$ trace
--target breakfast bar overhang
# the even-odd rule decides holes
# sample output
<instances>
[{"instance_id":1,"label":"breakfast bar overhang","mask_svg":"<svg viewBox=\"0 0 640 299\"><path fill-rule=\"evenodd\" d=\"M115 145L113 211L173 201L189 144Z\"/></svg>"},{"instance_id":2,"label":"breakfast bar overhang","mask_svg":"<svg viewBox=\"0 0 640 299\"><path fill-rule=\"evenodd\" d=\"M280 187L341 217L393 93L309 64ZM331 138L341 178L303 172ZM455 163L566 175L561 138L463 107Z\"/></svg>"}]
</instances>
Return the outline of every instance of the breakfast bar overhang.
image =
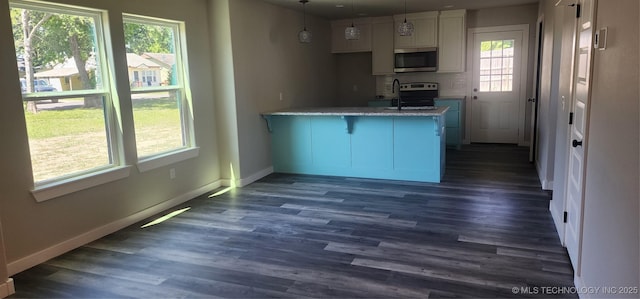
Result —
<instances>
[{"instance_id":1,"label":"breakfast bar overhang","mask_svg":"<svg viewBox=\"0 0 640 299\"><path fill-rule=\"evenodd\" d=\"M271 147L274 172L399 180L439 183L444 174L445 156L445 126L444 115L449 107L440 107L433 109L408 109L398 110L376 107L359 107L355 108L311 108L289 109L262 114L271 133Z\"/></svg>"}]
</instances>

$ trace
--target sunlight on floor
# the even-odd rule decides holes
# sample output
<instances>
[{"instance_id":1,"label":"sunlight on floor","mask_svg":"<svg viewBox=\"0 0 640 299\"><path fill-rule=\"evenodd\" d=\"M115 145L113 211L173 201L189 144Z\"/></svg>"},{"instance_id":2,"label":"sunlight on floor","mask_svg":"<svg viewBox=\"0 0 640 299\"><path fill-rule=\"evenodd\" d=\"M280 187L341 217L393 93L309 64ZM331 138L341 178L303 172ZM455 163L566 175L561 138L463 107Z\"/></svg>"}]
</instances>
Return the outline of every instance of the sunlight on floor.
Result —
<instances>
[{"instance_id":1,"label":"sunlight on floor","mask_svg":"<svg viewBox=\"0 0 640 299\"><path fill-rule=\"evenodd\" d=\"M191 207L188 207L183 209L172 212L166 215L156 219L142 226L141 225L141 229L147 228L148 227L159 224L172 218L187 211L191 209Z\"/></svg>"},{"instance_id":2,"label":"sunlight on floor","mask_svg":"<svg viewBox=\"0 0 640 299\"><path fill-rule=\"evenodd\" d=\"M235 174L234 171L233 166L234 165L230 164L230 172L231 176L230 181L230 186L220 190L213 194L208 197L211 198L219 196L227 193L231 191L237 187Z\"/></svg>"}]
</instances>

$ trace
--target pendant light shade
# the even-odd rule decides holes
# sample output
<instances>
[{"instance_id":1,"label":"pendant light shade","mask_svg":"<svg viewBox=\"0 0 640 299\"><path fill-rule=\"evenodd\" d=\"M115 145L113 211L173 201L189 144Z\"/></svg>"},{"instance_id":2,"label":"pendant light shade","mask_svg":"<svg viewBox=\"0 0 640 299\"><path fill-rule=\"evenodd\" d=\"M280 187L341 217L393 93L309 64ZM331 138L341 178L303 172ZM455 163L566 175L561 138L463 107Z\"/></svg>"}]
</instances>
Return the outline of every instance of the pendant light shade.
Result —
<instances>
[{"instance_id":1,"label":"pendant light shade","mask_svg":"<svg viewBox=\"0 0 640 299\"><path fill-rule=\"evenodd\" d=\"M412 35L414 31L414 27L413 23L407 21L406 17L407 13L407 7L406 0L405 1L405 17L404 22L399 25L398 28L398 33L402 36L410 36Z\"/></svg>"},{"instance_id":2,"label":"pendant light shade","mask_svg":"<svg viewBox=\"0 0 640 299\"><path fill-rule=\"evenodd\" d=\"M311 43L312 39L312 33L309 31L305 29L301 30L298 35L299 41L301 43Z\"/></svg>"},{"instance_id":3,"label":"pendant light shade","mask_svg":"<svg viewBox=\"0 0 640 299\"><path fill-rule=\"evenodd\" d=\"M351 25L351 26L346 28L345 31L345 38L348 40L358 40L360 37L360 29L354 26L353 22Z\"/></svg>"},{"instance_id":4,"label":"pendant light shade","mask_svg":"<svg viewBox=\"0 0 640 299\"><path fill-rule=\"evenodd\" d=\"M298 33L299 42L302 43L311 43L312 37L312 33L306 29L306 3L310 2L308 1L310 0L301 0L298 2L302 3L303 7L303 19L304 25L303 30Z\"/></svg>"},{"instance_id":5,"label":"pendant light shade","mask_svg":"<svg viewBox=\"0 0 640 299\"><path fill-rule=\"evenodd\" d=\"M360 29L356 27L355 26L352 18L352 21L351 26L346 28L345 31L345 39L350 40L358 40L360 37ZM355 11L354 7L353 0L352 1L352 16L355 15Z\"/></svg>"}]
</instances>

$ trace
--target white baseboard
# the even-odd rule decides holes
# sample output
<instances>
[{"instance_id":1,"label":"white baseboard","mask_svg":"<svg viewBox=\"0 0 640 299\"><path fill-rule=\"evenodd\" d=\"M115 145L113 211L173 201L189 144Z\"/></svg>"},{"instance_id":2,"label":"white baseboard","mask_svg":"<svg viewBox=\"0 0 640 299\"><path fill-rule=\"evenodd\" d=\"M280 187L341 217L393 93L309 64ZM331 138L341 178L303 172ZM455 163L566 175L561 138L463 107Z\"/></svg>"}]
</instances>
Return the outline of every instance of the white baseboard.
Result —
<instances>
[{"instance_id":1,"label":"white baseboard","mask_svg":"<svg viewBox=\"0 0 640 299\"><path fill-rule=\"evenodd\" d=\"M563 247L566 247L566 243L564 239L565 229L566 229L565 224L563 221L563 212L565 211L557 210L557 209L555 205L550 205L549 211L552 216L553 221L557 231L558 239L561 243Z\"/></svg>"},{"instance_id":2,"label":"white baseboard","mask_svg":"<svg viewBox=\"0 0 640 299\"><path fill-rule=\"evenodd\" d=\"M537 174L538 174L541 185L543 190L553 190L553 181L549 181L545 179L541 176L541 170L538 161L537 161L533 164L535 164Z\"/></svg>"},{"instance_id":3,"label":"white baseboard","mask_svg":"<svg viewBox=\"0 0 640 299\"><path fill-rule=\"evenodd\" d=\"M545 190L553 190L553 181L543 180L542 181L542 189Z\"/></svg>"},{"instance_id":4,"label":"white baseboard","mask_svg":"<svg viewBox=\"0 0 640 299\"><path fill-rule=\"evenodd\" d=\"M9 296L15 293L15 289L14 282L12 278L10 278L4 283L0 284L0 298L4 298Z\"/></svg>"},{"instance_id":5,"label":"white baseboard","mask_svg":"<svg viewBox=\"0 0 640 299\"><path fill-rule=\"evenodd\" d=\"M218 188L223 185L221 181L217 181L164 202L132 215L116 221L94 229L90 231L20 259L7 264L9 275L13 275L21 272L67 252L77 248L143 220L156 214L192 199L200 195Z\"/></svg>"},{"instance_id":6,"label":"white baseboard","mask_svg":"<svg viewBox=\"0 0 640 299\"><path fill-rule=\"evenodd\" d=\"M243 187L248 185L265 177L273 173L274 172L274 168L273 167L269 167L255 173L248 177L241 179L237 182L239 187Z\"/></svg>"},{"instance_id":7,"label":"white baseboard","mask_svg":"<svg viewBox=\"0 0 640 299\"><path fill-rule=\"evenodd\" d=\"M586 286L585 285L581 277L574 274L574 285L576 289L577 290L579 290ZM587 298L591 298L591 294L588 294L588 292L579 292L578 294L579 298L583 299Z\"/></svg>"}]
</instances>

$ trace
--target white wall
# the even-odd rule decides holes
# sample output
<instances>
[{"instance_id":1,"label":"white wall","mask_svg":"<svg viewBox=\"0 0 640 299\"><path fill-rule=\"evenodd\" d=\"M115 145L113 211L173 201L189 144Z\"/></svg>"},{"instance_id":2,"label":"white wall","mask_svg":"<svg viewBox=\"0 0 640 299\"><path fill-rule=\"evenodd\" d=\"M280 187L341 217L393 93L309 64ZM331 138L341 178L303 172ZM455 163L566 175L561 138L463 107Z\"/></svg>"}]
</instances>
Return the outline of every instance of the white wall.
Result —
<instances>
[{"instance_id":1,"label":"white wall","mask_svg":"<svg viewBox=\"0 0 640 299\"><path fill-rule=\"evenodd\" d=\"M586 163L583 240L582 249L582 276L578 279L584 286L609 286L613 287L640 286L640 234L639 223L640 193L638 188L640 181L640 93L637 86L639 79L639 36L638 32L639 4L638 0L620 0L613 3L606 1L598 1L596 28L608 27L607 50L594 52L592 95L590 103L590 118L586 143L587 158ZM614 298L638 298L638 292L631 294L601 294L591 297Z\"/></svg>"},{"instance_id":2,"label":"white wall","mask_svg":"<svg viewBox=\"0 0 640 299\"><path fill-rule=\"evenodd\" d=\"M556 124L558 116L558 103L559 81L562 35L562 23L564 15L555 4L558 1L546 0L540 2L539 18L543 23L543 33L542 66L540 72L541 76L540 85L540 94L538 99L538 120L537 137L536 156L535 163L543 188L549 190L553 189L555 149L556 139Z\"/></svg>"},{"instance_id":3,"label":"white wall","mask_svg":"<svg viewBox=\"0 0 640 299\"><path fill-rule=\"evenodd\" d=\"M218 157L214 101L212 84L209 31L206 1L200 0L139 0L135 1L117 0L108 1L94 0L55 0L54 2L103 9L108 12L116 66L122 111L122 126L125 130L124 139L125 156L129 164L135 164L136 155L130 97L126 92L128 84L126 58L121 16L123 12L186 21L186 36L194 111L196 140L200 150L199 157L143 173L133 167L130 176L124 179L39 203L35 201L30 192L33 187L27 135L13 47L10 26L9 12L6 8L6 0L0 7L0 65L2 97L0 101L0 135L3 139L2 146L0 181L0 213L10 274L41 261L53 254L69 249L113 231L136 220L137 214L158 207L164 207L174 199L190 198L190 192L218 181L220 177ZM173 181L169 177L169 168L175 168L177 176Z\"/></svg>"},{"instance_id":4,"label":"white wall","mask_svg":"<svg viewBox=\"0 0 640 299\"><path fill-rule=\"evenodd\" d=\"M242 185L250 182L269 172L271 167L270 136L265 121L261 118L260 113L291 107L329 106L336 105L335 70L335 58L330 52L331 41L330 23L326 20L307 15L307 27L313 34L313 42L309 44L300 44L297 36L303 25L303 13L254 0L215 0L228 2L230 18L234 73L237 136L239 155L239 164L236 176ZM232 123L228 123L220 130L235 130ZM222 165L229 165L229 161L223 160ZM279 101L281 92L284 100Z\"/></svg>"}]
</instances>

